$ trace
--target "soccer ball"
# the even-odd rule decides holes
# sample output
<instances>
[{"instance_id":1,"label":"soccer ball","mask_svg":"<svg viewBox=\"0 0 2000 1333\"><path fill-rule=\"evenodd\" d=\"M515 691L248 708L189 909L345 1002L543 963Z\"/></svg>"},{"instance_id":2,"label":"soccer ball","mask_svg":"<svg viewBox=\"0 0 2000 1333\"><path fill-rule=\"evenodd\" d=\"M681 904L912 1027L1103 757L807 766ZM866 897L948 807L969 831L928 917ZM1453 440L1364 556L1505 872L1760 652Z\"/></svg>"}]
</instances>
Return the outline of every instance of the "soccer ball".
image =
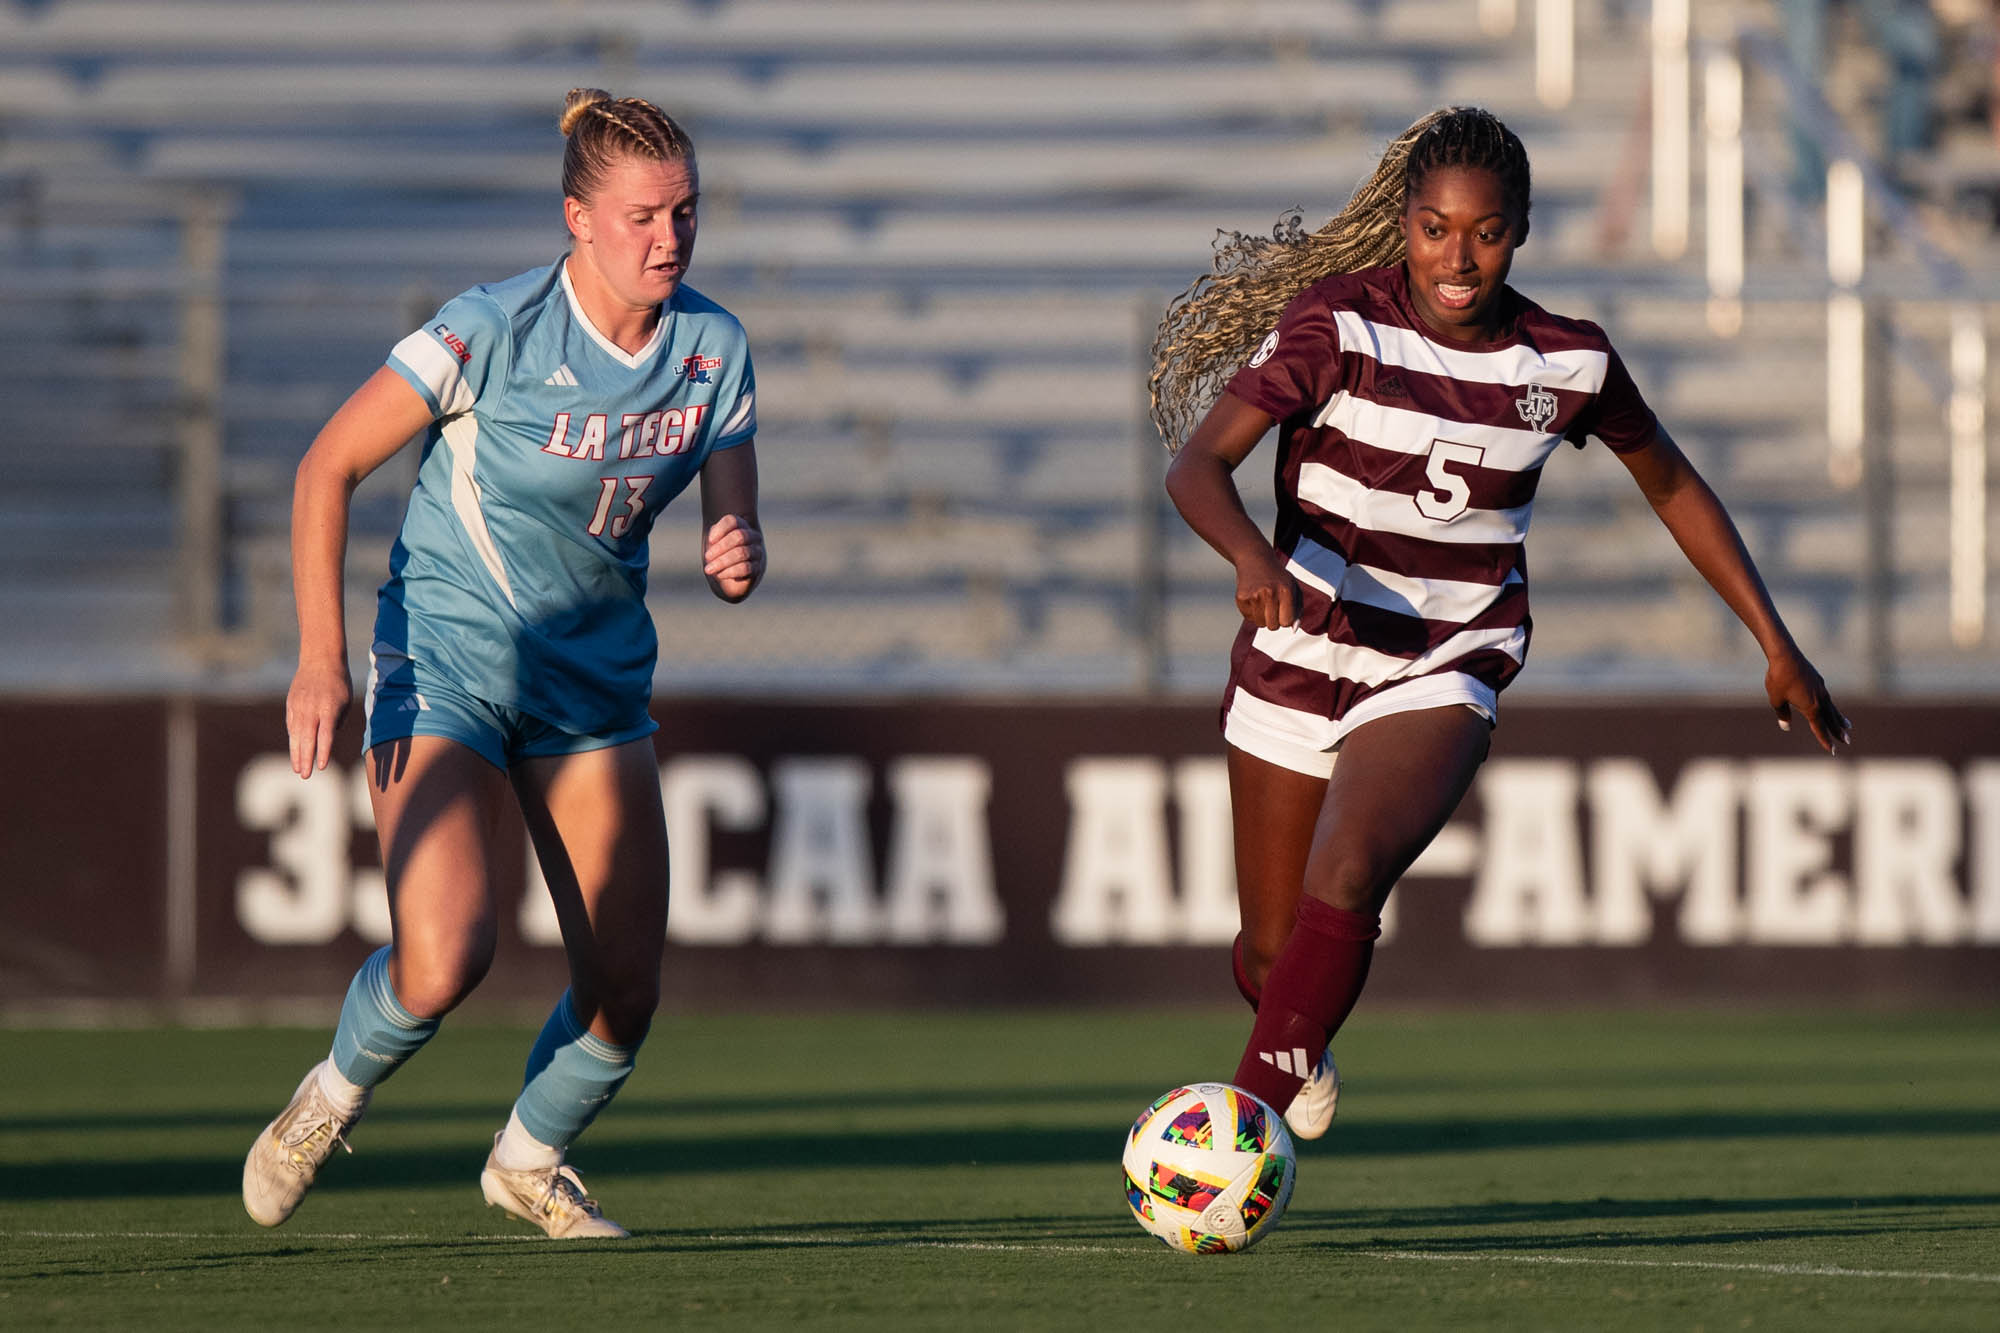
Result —
<instances>
[{"instance_id":1,"label":"soccer ball","mask_svg":"<svg viewBox=\"0 0 2000 1333\"><path fill-rule=\"evenodd\" d=\"M1296 1151L1280 1116L1252 1094L1228 1084L1202 1083L1173 1089L1152 1103L1134 1122L1122 1157L1127 1201L1139 1224L1170 1247L1193 1253L1223 1253L1248 1249L1277 1227L1289 1201L1295 1179Z\"/></svg>"}]
</instances>

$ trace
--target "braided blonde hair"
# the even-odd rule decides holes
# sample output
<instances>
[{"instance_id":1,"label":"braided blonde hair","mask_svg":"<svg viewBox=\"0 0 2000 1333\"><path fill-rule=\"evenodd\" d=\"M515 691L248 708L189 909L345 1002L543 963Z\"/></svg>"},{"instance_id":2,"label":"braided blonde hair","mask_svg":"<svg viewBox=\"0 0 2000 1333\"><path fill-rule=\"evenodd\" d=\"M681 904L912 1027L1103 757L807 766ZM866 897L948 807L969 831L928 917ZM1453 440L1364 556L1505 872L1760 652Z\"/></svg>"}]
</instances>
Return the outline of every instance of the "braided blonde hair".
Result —
<instances>
[{"instance_id":1,"label":"braided blonde hair","mask_svg":"<svg viewBox=\"0 0 2000 1333\"><path fill-rule=\"evenodd\" d=\"M1487 111L1453 106L1426 115L1389 143L1375 169L1340 212L1315 231L1307 233L1296 210L1281 217L1268 238L1233 232L1218 234L1213 268L1170 302L1152 345L1153 362L1149 382L1151 419L1170 451L1177 450L1230 378L1278 321L1287 304L1304 289L1329 276L1399 262L1407 251L1400 222L1410 190L1430 168L1452 165L1487 167L1500 172L1509 200L1526 219L1530 183L1526 155L1518 139Z\"/></svg>"},{"instance_id":2,"label":"braided blonde hair","mask_svg":"<svg viewBox=\"0 0 2000 1333\"><path fill-rule=\"evenodd\" d=\"M636 97L616 98L598 88L574 88L568 92L558 127L566 139L561 183L564 195L589 203L618 157L627 156L663 162L693 162L693 142L677 123L651 102Z\"/></svg>"}]
</instances>

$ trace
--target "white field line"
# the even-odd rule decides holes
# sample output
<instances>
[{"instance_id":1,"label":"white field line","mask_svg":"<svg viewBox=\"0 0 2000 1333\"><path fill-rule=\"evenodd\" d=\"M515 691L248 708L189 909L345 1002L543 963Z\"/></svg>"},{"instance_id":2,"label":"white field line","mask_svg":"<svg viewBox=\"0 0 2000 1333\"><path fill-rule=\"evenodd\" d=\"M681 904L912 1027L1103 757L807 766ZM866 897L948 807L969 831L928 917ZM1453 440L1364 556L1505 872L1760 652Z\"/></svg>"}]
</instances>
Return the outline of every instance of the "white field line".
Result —
<instances>
[{"instance_id":1,"label":"white field line","mask_svg":"<svg viewBox=\"0 0 2000 1333\"><path fill-rule=\"evenodd\" d=\"M337 1233L269 1232L261 1230L254 1232L112 1231L71 1231L37 1230L0 1231L0 1238L18 1238L84 1240L164 1239L213 1241L242 1240L262 1235L281 1235L283 1239L305 1241L367 1241L477 1243L503 1243L544 1240L542 1236L471 1235L456 1237L410 1233Z\"/></svg>"},{"instance_id":2,"label":"white field line","mask_svg":"<svg viewBox=\"0 0 2000 1333\"><path fill-rule=\"evenodd\" d=\"M1624 1259L1607 1257L1478 1252L1460 1254L1414 1251L1378 1251L1360 1251L1368 1257L1402 1261L1473 1263L1516 1263L1534 1265L1595 1266L1740 1272L1787 1276L1813 1276L2000 1284L2000 1274L1961 1273L1903 1270L1877 1270L1803 1264L1767 1264L1717 1261Z\"/></svg>"},{"instance_id":3,"label":"white field line","mask_svg":"<svg viewBox=\"0 0 2000 1333\"><path fill-rule=\"evenodd\" d=\"M873 1245L886 1248L986 1250L1032 1253L1105 1253L1103 1246L997 1242L910 1240L857 1241L851 1237L803 1234L743 1235L711 1234L674 1238L728 1244L761 1244L783 1246L832 1246ZM282 1237L289 1241L368 1241L451 1244L474 1243L538 1243L546 1238L535 1234L450 1236L412 1233L313 1233L285 1231ZM243 1240L264 1233L230 1232L0 1230L0 1238L99 1240L163 1239L212 1241Z\"/></svg>"},{"instance_id":4,"label":"white field line","mask_svg":"<svg viewBox=\"0 0 2000 1333\"><path fill-rule=\"evenodd\" d=\"M1660 1260L1490 1252L1449 1253L1420 1251L1367 1250L1354 1252L1357 1256L1400 1262L1463 1263L1511 1263L1529 1265L1630 1268L1753 1273L1771 1275L2000 1284L2000 1273L1960 1273L1939 1271L1858 1269L1827 1265L1756 1263L1694 1260ZM528 1235L470 1235L454 1237L414 1233L282 1233L290 1241L365 1241L456 1244L537 1244L546 1238ZM860 1243L882 1248L930 1249L1035 1253L1112 1253L1101 1246L1074 1244L885 1239ZM0 1230L0 1238L99 1240L162 1239L215 1241L246 1239L257 1233L228 1232ZM718 1234L678 1238L723 1243L807 1246L848 1246L858 1243L850 1237L807 1234Z\"/></svg>"}]
</instances>

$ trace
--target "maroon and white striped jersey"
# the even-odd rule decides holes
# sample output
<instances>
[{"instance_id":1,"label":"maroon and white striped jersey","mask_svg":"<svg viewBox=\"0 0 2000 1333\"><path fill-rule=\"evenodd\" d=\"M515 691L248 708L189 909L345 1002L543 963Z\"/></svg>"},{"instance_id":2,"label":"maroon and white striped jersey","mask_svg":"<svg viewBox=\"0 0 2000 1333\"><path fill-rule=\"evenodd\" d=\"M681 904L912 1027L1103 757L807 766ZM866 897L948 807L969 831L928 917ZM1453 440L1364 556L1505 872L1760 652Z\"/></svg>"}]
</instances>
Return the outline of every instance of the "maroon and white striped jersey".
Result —
<instances>
[{"instance_id":1,"label":"maroon and white striped jersey","mask_svg":"<svg viewBox=\"0 0 2000 1333\"><path fill-rule=\"evenodd\" d=\"M1281 423L1275 472L1279 513L1274 540L1304 594L1299 626L1271 630L1245 625L1235 644L1225 712L1230 726L1269 731L1312 750L1330 750L1354 724L1434 697L1457 700L1447 677L1487 702L1515 676L1525 658L1530 632L1523 542L1542 465L1559 443L1595 435L1616 452L1638 449L1653 440L1658 424L1602 330L1591 322L1554 316L1509 289L1502 294L1501 337L1478 345L1447 342L1427 333L1411 305L1405 267L1400 264L1322 280L1293 299L1275 329L1225 390Z\"/></svg>"}]
</instances>

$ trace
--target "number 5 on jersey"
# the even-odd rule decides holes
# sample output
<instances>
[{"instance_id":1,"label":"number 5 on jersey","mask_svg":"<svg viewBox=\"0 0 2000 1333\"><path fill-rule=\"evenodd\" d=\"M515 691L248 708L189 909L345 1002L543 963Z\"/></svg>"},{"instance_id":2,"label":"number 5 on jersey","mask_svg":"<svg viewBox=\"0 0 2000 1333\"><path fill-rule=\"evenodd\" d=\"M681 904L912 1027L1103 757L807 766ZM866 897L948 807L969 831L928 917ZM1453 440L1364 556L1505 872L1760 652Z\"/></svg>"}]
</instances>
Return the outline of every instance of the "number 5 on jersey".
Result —
<instances>
[{"instance_id":1,"label":"number 5 on jersey","mask_svg":"<svg viewBox=\"0 0 2000 1333\"><path fill-rule=\"evenodd\" d=\"M654 479L651 473L620 477L604 477L600 479L600 491L592 518L587 530L594 537L608 535L615 540L624 537L644 510L644 494ZM622 480L625 489L624 512L612 516L612 510Z\"/></svg>"},{"instance_id":2,"label":"number 5 on jersey","mask_svg":"<svg viewBox=\"0 0 2000 1333\"><path fill-rule=\"evenodd\" d=\"M1453 471L1453 467L1478 467L1483 459L1484 447L1437 439L1431 445L1426 467L1426 477L1436 489L1419 491L1414 498L1418 510L1427 518L1441 522L1455 518L1469 507L1470 487L1465 477Z\"/></svg>"}]
</instances>

